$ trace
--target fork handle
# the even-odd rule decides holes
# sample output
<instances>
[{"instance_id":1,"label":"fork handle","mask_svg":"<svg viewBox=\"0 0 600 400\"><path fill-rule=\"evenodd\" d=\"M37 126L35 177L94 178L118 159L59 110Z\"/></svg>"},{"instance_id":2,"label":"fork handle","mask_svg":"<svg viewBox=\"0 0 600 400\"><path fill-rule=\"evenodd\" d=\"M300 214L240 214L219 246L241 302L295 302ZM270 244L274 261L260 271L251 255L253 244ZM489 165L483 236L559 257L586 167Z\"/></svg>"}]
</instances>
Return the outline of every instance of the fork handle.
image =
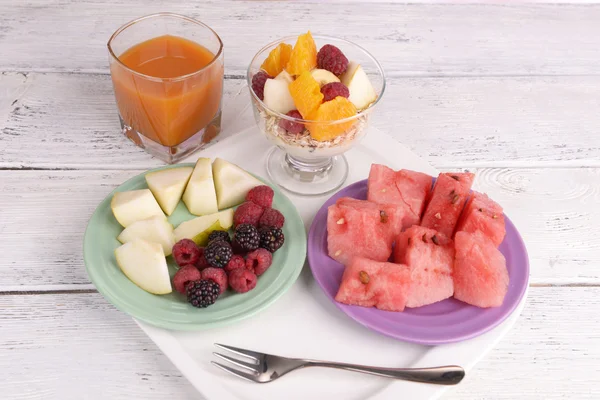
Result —
<instances>
[{"instance_id":1,"label":"fork handle","mask_svg":"<svg viewBox=\"0 0 600 400\"><path fill-rule=\"evenodd\" d=\"M383 368L343 363L338 363L310 360L306 360L304 367L325 367L359 372L384 377L410 381L440 385L456 385L464 378L465 372L463 368L455 365L426 368Z\"/></svg>"}]
</instances>

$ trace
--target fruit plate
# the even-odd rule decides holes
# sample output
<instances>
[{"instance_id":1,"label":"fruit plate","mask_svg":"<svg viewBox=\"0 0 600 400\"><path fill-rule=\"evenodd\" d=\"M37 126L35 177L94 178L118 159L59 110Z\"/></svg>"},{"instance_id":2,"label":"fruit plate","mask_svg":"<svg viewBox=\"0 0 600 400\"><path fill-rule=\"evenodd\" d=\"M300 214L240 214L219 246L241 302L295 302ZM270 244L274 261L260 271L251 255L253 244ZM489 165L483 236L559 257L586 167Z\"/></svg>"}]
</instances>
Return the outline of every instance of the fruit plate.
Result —
<instances>
[{"instance_id":1,"label":"fruit plate","mask_svg":"<svg viewBox=\"0 0 600 400\"><path fill-rule=\"evenodd\" d=\"M341 310L351 318L370 329L394 338L410 342L428 345L446 344L473 338L495 327L507 318L518 306L527 289L529 274L529 264L525 245L513 223L505 215L506 227L506 236L499 248L505 257L510 278L508 292L501 307L485 309L473 306L451 298L431 305L415 308L408 308L403 312L392 312L338 303L334 299L340 284L345 267L328 256L327 243L327 208L342 197L349 197L363 200L367 199L367 180L362 180L344 188L331 197L319 210L311 226L308 242L308 260L314 277L329 299Z\"/></svg>"},{"instance_id":2,"label":"fruit plate","mask_svg":"<svg viewBox=\"0 0 600 400\"><path fill-rule=\"evenodd\" d=\"M353 321L333 305L315 281L309 268L304 268L298 280L277 302L259 314L230 326L197 332L177 332L153 327L138 321L139 325L201 394L201 399L214 400L312 399L385 400L395 398L418 399L435 399L440 397L449 387L390 380L348 372L316 368L297 371L269 384L259 385L241 380L215 368L209 362L217 360L212 354L216 349L215 342L283 355L394 367L421 367L437 365L457 364L469 371L508 332L517 320L526 300L525 295L514 313L497 327L475 338L458 343L430 346L404 342L374 332ZM391 137L371 127L365 139L346 154L350 169L347 185L365 178L372 162L380 162L396 169L407 168L435 175L436 170ZM265 176L264 162L271 145L259 135L249 108L246 115L231 123L229 128L239 133L202 151L201 157L221 157L231 160L252 173ZM303 218L307 230L319 209L330 196L312 197L289 196ZM248 103L246 95L240 99Z\"/></svg>"},{"instance_id":3,"label":"fruit plate","mask_svg":"<svg viewBox=\"0 0 600 400\"><path fill-rule=\"evenodd\" d=\"M299 275L303 267L306 251L306 234L302 220L294 205L281 191L274 187L275 194L272 206L281 211L287 220L283 230L287 241L274 255L272 267L259 277L256 288L247 293L240 294L225 292L213 306L200 310L189 305L183 296L176 292L165 295L153 295L139 288L122 273L116 262L114 250L121 245L116 238L123 229L112 215L110 204L114 192L147 188L144 173L136 176L124 183L102 201L89 221L84 240L84 260L87 272L91 280L102 295L119 309L146 323L159 327L176 330L197 330L216 327L232 323L251 316L268 307L290 288ZM181 201L168 220L175 226L184 221L194 218ZM172 257L167 257L171 278L176 271L175 263ZM184 166L194 166L194 164L180 164L156 169L151 171Z\"/></svg>"}]
</instances>

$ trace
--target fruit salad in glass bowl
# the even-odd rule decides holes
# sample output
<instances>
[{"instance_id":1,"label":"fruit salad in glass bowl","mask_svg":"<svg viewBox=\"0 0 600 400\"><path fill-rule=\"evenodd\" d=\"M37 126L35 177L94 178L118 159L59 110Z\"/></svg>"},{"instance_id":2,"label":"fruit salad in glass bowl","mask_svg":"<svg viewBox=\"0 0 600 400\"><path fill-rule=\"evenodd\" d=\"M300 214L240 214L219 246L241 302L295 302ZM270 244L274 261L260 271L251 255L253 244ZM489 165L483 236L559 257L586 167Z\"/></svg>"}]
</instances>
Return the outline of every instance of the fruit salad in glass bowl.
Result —
<instances>
[{"instance_id":1,"label":"fruit salad in glass bowl","mask_svg":"<svg viewBox=\"0 0 600 400\"><path fill-rule=\"evenodd\" d=\"M348 175L348 163L343 155L366 134L373 111L383 95L385 88L385 77L381 65L365 50L352 42L339 38L307 34L286 37L266 45L254 57L248 69L247 76L255 118L261 133L276 146L269 154L267 160L267 170L271 179L285 189L300 195L319 195L331 192L342 186Z\"/></svg>"}]
</instances>

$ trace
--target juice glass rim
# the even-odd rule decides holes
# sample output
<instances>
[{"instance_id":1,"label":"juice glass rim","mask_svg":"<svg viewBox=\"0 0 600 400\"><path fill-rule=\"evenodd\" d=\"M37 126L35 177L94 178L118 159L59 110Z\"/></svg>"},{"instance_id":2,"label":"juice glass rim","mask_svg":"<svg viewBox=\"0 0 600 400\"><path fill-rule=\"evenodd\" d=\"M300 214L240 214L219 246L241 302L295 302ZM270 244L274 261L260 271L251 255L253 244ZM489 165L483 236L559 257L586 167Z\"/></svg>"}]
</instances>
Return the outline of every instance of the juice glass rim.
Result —
<instances>
[{"instance_id":1,"label":"juice glass rim","mask_svg":"<svg viewBox=\"0 0 600 400\"><path fill-rule=\"evenodd\" d=\"M387 85L385 72L377 59L363 47L353 42L340 37L325 35L314 34L312 38L327 39L332 39L336 41L342 42L358 49L374 63L378 72L382 79L382 87L377 99L366 108L355 115L338 120L328 121L322 121L299 118L292 117L274 110L267 106L256 94L252 88L252 80L251 71L252 67L259 56L272 46L291 40L297 39L297 35L286 36L271 42L262 47L255 55L251 61L247 69L247 83L250 89L251 96L265 109L275 116L279 118L293 122L318 124L323 125L333 125L345 123L359 118L366 113L371 111L380 101L385 91Z\"/></svg>"},{"instance_id":2,"label":"juice glass rim","mask_svg":"<svg viewBox=\"0 0 600 400\"><path fill-rule=\"evenodd\" d=\"M121 26L112 34L107 43L107 47L110 55L113 59L129 72L149 80L160 82L172 82L181 81L201 73L211 67L221 55L223 51L223 43L219 35L211 27L200 21L180 14L167 12L161 12L143 16L130 21ZM213 58L208 64L197 70L188 74L178 76L169 78L162 78L138 72L124 64L114 52L111 45L112 41L122 32L133 25L139 22L156 17L173 17L185 20L208 29L215 36L219 43L219 50L215 54Z\"/></svg>"}]
</instances>

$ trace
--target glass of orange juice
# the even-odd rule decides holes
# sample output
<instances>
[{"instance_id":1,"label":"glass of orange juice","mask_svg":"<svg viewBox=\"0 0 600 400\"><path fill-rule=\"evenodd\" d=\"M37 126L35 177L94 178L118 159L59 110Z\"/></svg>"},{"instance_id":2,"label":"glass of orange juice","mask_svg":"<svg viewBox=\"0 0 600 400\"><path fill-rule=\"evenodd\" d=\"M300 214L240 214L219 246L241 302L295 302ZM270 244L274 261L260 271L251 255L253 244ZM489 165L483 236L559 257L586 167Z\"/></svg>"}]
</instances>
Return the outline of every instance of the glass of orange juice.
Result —
<instances>
[{"instance_id":1,"label":"glass of orange juice","mask_svg":"<svg viewBox=\"0 0 600 400\"><path fill-rule=\"evenodd\" d=\"M223 44L216 32L206 25L194 19L172 13L160 13L139 18L124 25L113 34L108 42L110 69L122 130L128 138L154 156L168 163L175 163L204 146L219 134L221 122L221 105L224 73L223 56Z\"/></svg>"}]
</instances>

